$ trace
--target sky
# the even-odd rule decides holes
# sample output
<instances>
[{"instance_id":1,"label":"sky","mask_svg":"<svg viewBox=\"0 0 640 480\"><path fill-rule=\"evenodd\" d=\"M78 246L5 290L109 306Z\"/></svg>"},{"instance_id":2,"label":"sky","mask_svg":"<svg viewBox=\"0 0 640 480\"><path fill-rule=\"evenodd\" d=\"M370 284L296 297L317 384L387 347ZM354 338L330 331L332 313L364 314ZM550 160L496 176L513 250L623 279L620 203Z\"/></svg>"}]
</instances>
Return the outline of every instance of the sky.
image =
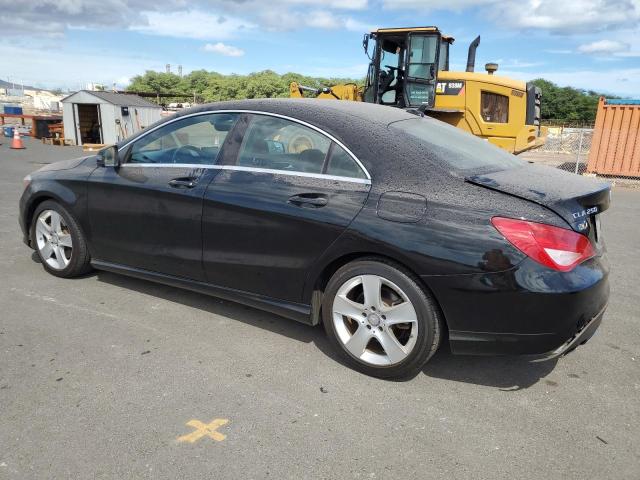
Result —
<instances>
[{"instance_id":1,"label":"sky","mask_svg":"<svg viewBox=\"0 0 640 480\"><path fill-rule=\"evenodd\" d=\"M640 99L640 0L240 0L86 0L0 0L0 79L50 88L82 88L89 82L124 87L132 77L147 70L164 71L167 63L175 73L181 64L184 74L196 69L243 74L268 69L281 73L292 71L314 76L365 77L367 60L362 48L362 34L378 27L420 26L434 25L456 39L451 51L451 70L464 70L468 44L477 35L482 35L475 66L478 71L486 62L498 62L500 74L524 80L542 77L562 85Z\"/></svg>"}]
</instances>

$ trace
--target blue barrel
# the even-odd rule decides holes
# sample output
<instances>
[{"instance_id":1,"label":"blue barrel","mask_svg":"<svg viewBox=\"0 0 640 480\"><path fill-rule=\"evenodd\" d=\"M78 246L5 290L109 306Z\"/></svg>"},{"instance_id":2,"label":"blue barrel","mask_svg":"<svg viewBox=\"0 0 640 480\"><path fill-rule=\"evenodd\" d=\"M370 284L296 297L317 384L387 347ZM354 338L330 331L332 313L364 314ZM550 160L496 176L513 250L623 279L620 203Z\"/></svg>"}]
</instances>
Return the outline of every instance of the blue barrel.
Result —
<instances>
[{"instance_id":1,"label":"blue barrel","mask_svg":"<svg viewBox=\"0 0 640 480\"><path fill-rule=\"evenodd\" d=\"M12 138L14 135L14 127L12 126L5 126L3 127L4 135L5 137Z\"/></svg>"},{"instance_id":2,"label":"blue barrel","mask_svg":"<svg viewBox=\"0 0 640 480\"><path fill-rule=\"evenodd\" d=\"M4 113L8 114L21 115L23 114L23 110L21 106L9 106L5 105L4 109Z\"/></svg>"}]
</instances>

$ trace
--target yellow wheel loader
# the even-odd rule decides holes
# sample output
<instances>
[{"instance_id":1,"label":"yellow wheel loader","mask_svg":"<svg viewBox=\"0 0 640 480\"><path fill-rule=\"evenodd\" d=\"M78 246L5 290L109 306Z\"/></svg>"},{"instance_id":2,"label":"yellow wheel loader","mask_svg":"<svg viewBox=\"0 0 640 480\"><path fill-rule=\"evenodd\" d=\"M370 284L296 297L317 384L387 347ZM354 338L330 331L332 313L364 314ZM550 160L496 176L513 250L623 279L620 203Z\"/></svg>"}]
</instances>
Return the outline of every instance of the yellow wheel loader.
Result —
<instances>
[{"instance_id":1,"label":"yellow wheel loader","mask_svg":"<svg viewBox=\"0 0 640 480\"><path fill-rule=\"evenodd\" d=\"M486 73L474 72L476 50L480 42L479 35L469 46L466 72L449 71L449 48L454 39L441 33L437 27L418 27L414 28L389 28L379 29L364 36L363 47L370 60L365 86L361 88L354 84L345 84L317 89L300 85L294 82L290 86L290 97L303 97L307 91L321 99L331 99L361 101L404 108L419 115L429 115L481 137L510 152L517 153L543 145L546 135L546 129L540 126L541 89L532 84L495 75L498 65L493 63L485 64Z\"/></svg>"}]
</instances>

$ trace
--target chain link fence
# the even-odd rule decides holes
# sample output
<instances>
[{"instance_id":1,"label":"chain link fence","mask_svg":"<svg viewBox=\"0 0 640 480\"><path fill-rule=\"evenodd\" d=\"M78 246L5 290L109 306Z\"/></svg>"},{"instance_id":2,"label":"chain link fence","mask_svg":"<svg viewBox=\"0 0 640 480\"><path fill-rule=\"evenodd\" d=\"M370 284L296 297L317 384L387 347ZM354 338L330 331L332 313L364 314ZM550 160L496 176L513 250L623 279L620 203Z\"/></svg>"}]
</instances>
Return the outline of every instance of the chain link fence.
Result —
<instances>
[{"instance_id":1,"label":"chain link fence","mask_svg":"<svg viewBox=\"0 0 640 480\"><path fill-rule=\"evenodd\" d=\"M556 167L579 174L585 173L587 169L587 163L593 137L593 127L588 127L576 128L578 127L549 126L546 143L536 151L542 154L551 154L554 158L552 162L557 163Z\"/></svg>"},{"instance_id":2,"label":"chain link fence","mask_svg":"<svg viewBox=\"0 0 640 480\"><path fill-rule=\"evenodd\" d=\"M597 176L586 171L594 133L593 125L588 124L567 126L549 124L546 143L538 149L520 154L524 159L534 162L557 168L580 175ZM634 187L640 187L640 178L607 175L602 178L613 183Z\"/></svg>"}]
</instances>

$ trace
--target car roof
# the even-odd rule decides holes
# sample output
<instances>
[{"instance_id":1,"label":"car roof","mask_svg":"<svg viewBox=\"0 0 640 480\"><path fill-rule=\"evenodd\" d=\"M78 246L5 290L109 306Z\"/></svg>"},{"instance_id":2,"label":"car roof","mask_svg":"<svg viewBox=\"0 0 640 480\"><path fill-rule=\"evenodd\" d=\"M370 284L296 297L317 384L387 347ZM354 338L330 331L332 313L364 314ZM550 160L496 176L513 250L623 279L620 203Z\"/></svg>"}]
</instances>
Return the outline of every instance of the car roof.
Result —
<instances>
[{"instance_id":1,"label":"car roof","mask_svg":"<svg viewBox=\"0 0 640 480\"><path fill-rule=\"evenodd\" d=\"M312 99L303 98L294 99L275 98L271 99L255 99L219 102L206 104L178 113L179 115L193 113L199 111L204 111L232 109L261 111L289 116L306 121L320 127L331 128L335 116L354 117L382 126L386 126L391 122L415 117L402 109L362 102Z\"/></svg>"}]
</instances>

